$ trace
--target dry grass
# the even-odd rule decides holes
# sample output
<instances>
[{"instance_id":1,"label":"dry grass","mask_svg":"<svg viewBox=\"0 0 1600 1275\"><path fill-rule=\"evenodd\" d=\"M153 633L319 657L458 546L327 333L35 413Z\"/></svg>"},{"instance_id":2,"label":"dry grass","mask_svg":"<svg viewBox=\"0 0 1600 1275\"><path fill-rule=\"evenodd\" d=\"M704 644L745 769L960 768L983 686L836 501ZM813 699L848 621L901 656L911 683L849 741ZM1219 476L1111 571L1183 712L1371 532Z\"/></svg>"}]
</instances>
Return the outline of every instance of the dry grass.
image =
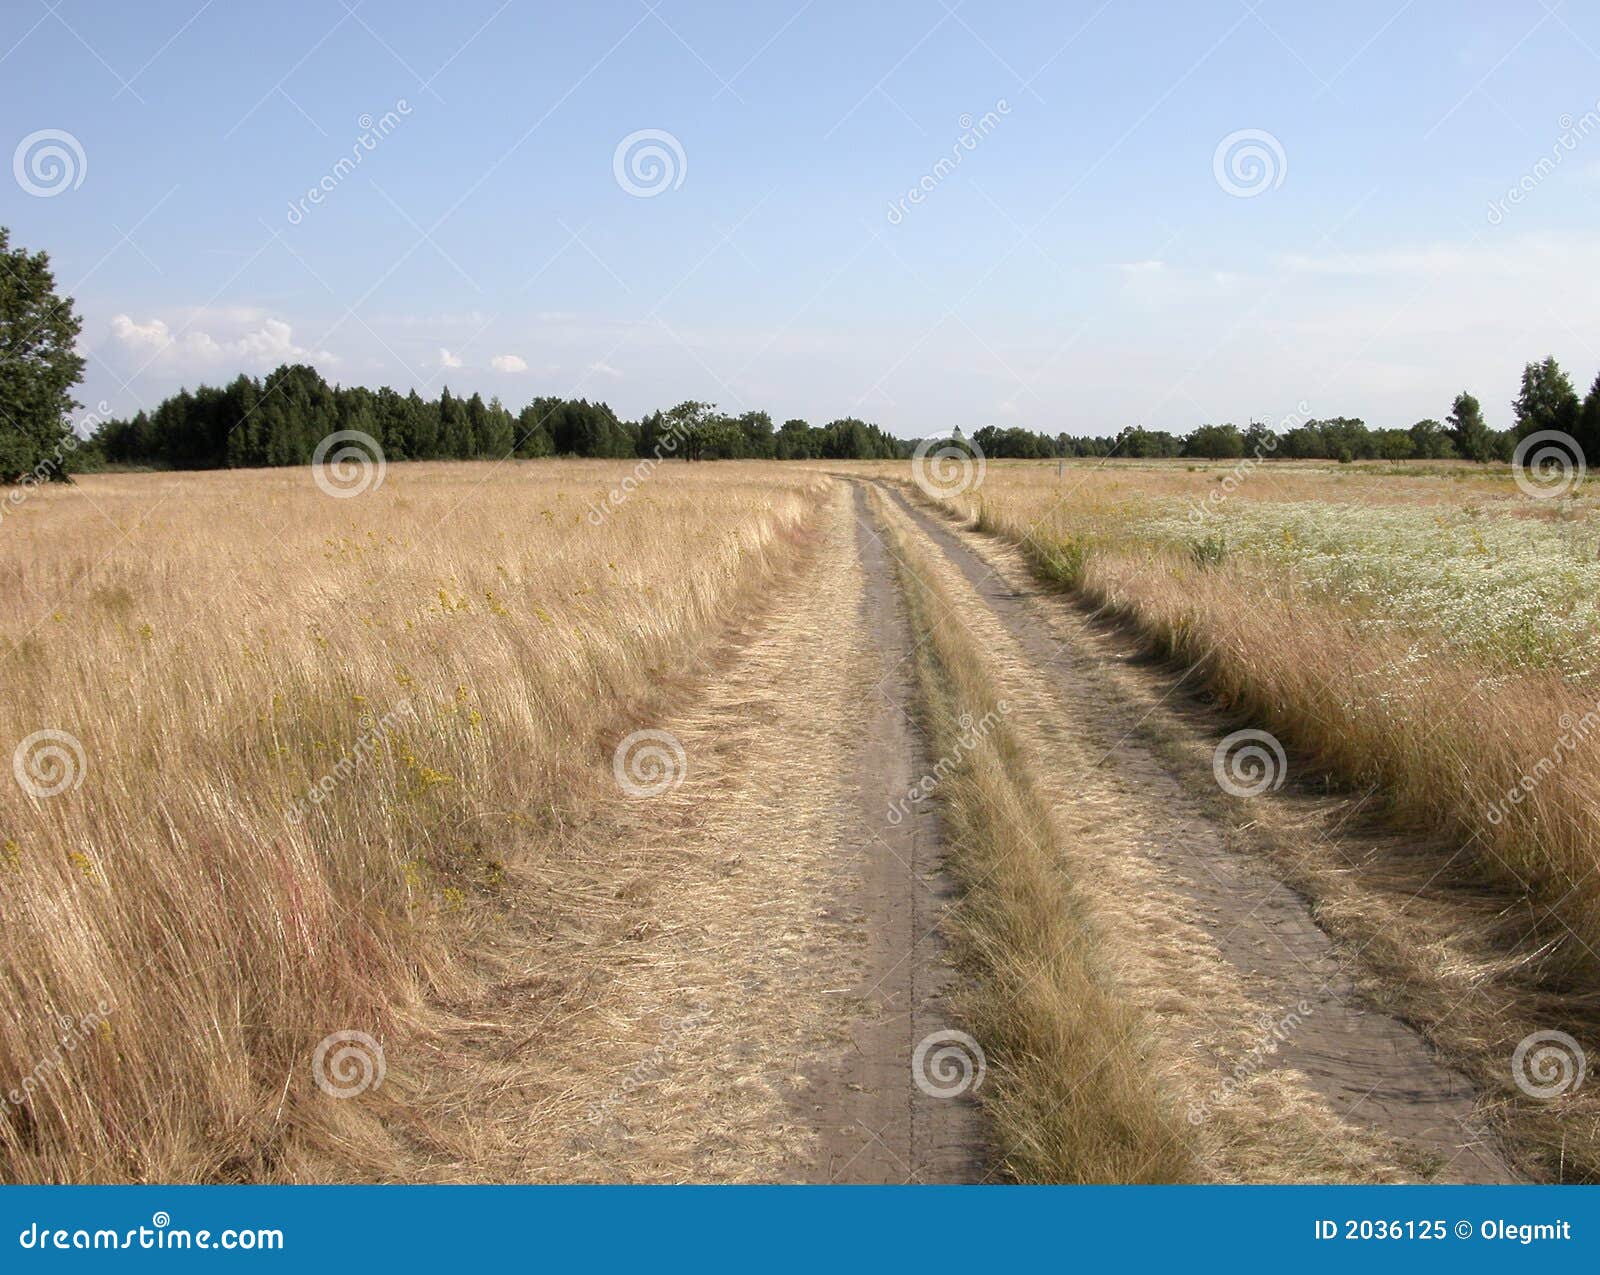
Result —
<instances>
[{"instance_id":1,"label":"dry grass","mask_svg":"<svg viewBox=\"0 0 1600 1275\"><path fill-rule=\"evenodd\" d=\"M963 899L953 927L976 986L958 1004L988 1055L990 1073L984 1104L994 1122L1001 1169L1021 1182L1180 1182L1200 1177L1188 1130L1163 1086L1140 1009L1124 1000L1105 966L1090 911L1062 871L1048 804L1036 789L1027 754L1003 721L984 655L956 616L928 558L874 491L875 507L892 543L917 645L917 679L932 749L956 760L938 789L949 845L948 862ZM971 722L997 722L973 747Z\"/></svg>"},{"instance_id":2,"label":"dry grass","mask_svg":"<svg viewBox=\"0 0 1600 1275\"><path fill-rule=\"evenodd\" d=\"M1428 621L1374 625L1352 602L1301 586L1293 573L1244 556L1211 565L1197 560L1187 542L1150 546L1140 529L1154 491L1119 498L1102 490L1060 492L1054 471L1000 468L966 509L982 528L1024 546L1038 566L1094 603L1131 620L1167 654L1199 666L1221 704L1271 729L1350 784L1379 785L1399 819L1472 845L1475 862L1486 876L1537 901L1565 930L1547 961L1552 978L1590 978L1600 965L1600 729L1551 758L1559 741L1596 708L1596 696L1551 671L1471 658L1443 641L1418 641ZM1508 481L1418 479L1430 489L1411 498L1434 501L1440 484L1475 485L1483 499L1492 491L1511 516L1554 516L1544 502L1519 501ZM1274 471L1247 477L1238 493L1263 501L1288 484L1298 500L1334 498L1306 471L1286 479ZM1367 480L1400 489L1391 502L1405 495L1406 479L1386 476ZM1515 805L1505 799L1526 777L1535 782ZM1326 481L1343 489L1360 480L1333 474ZM1146 485L1178 482L1172 475Z\"/></svg>"},{"instance_id":3,"label":"dry grass","mask_svg":"<svg viewBox=\"0 0 1600 1275\"><path fill-rule=\"evenodd\" d=\"M664 470L597 528L583 512L631 467L597 462L556 466L397 465L381 488L345 501L323 495L304 471L88 478L77 489L40 491L7 519L0 541L0 579L16 603L0 626L0 736L9 748L40 729L66 731L82 743L81 782L53 797L30 797L18 783L0 784L0 1074L20 1080L0 1114L0 1178L10 1181L227 1180L376 1175L394 1150L385 1111L412 1098L400 1076L361 1103L331 1101L312 1084L311 1051L328 1032L359 1028L392 1050L425 1023L429 1000L473 991L459 953L494 922L508 869L526 872L564 832L580 799L610 785L610 745L691 668L710 634L793 554L818 476L803 469L727 465ZM325 800L306 797L329 774Z\"/></svg>"},{"instance_id":4,"label":"dry grass","mask_svg":"<svg viewBox=\"0 0 1600 1275\"><path fill-rule=\"evenodd\" d=\"M1186 542L1162 544L1148 529L1172 507L1153 490L1193 483L1193 475L1124 473L1113 479L1135 487L1113 496L1093 481L1060 487L1053 467L992 465L980 494L944 503L944 512L1018 545L1041 576L1072 592L1097 614L1130 624L1159 653L1191 669L1233 721L1268 727L1294 751L1293 777L1310 784L1326 774L1376 803L1388 828L1405 833L1384 855L1352 865L1335 850L1346 814L1315 835L1248 812L1267 850L1282 849L1284 872L1319 904L1319 918L1364 951L1380 1001L1419 1025L1491 1097L1503 1138L1527 1173L1556 1180L1592 1180L1600 1170L1594 1095L1586 1089L1549 1102L1529 1098L1512 1084L1512 1049L1529 1032L1559 1028L1591 1047L1600 1029L1592 987L1600 961L1600 739L1593 686L1519 659L1519 652L1466 651L1426 613L1387 618L1368 603L1309 588L1269 562L1236 553L1203 563ZM1586 500L1559 507L1520 498L1504 475L1419 479L1416 492L1402 475L1366 478L1389 485L1381 504L1436 504L1453 483L1485 517L1553 519L1587 531L1595 514ZM1360 492L1362 478L1306 471L1248 478L1235 496L1267 503L1285 482L1298 501L1331 500L1329 481Z\"/></svg>"}]
</instances>

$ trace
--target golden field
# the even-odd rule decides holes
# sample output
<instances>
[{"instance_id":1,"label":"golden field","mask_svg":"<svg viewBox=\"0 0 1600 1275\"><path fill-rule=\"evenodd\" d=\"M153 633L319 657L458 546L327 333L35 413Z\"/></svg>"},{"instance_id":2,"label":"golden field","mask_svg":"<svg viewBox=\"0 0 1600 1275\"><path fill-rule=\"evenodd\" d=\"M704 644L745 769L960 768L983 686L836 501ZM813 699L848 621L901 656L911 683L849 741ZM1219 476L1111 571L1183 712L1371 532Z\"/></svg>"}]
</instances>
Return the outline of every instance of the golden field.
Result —
<instances>
[{"instance_id":1,"label":"golden field","mask_svg":"<svg viewBox=\"0 0 1600 1275\"><path fill-rule=\"evenodd\" d=\"M404 465L355 500L327 495L305 470L85 477L71 489L43 489L7 515L0 537L0 578L14 603L0 623L0 726L20 779L1 786L0 1070L14 1085L0 1123L0 1178L11 1180L230 1180L317 1176L333 1148L370 1176L387 1153L367 1114L320 1099L305 1061L323 1038L351 1027L390 1040L431 995L462 991L469 978L456 957L490 921L507 872L551 852L574 808L610 777L611 744L632 725L628 711L675 682L711 632L791 554L817 474L802 468L729 464L665 472L596 519L588 511L634 469L618 462L553 465ZM353 1083L367 1061L334 1045L326 1066Z\"/></svg>"}]
</instances>

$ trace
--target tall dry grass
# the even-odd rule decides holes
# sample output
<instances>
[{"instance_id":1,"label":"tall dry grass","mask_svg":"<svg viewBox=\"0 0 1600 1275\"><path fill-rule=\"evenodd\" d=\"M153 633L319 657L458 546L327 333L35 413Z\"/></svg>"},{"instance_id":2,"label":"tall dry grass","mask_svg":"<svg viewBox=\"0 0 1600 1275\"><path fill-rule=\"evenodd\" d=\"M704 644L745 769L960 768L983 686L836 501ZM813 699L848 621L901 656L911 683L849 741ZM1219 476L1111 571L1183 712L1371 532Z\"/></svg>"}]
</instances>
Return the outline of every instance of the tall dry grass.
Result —
<instances>
[{"instance_id":1,"label":"tall dry grass","mask_svg":"<svg viewBox=\"0 0 1600 1275\"><path fill-rule=\"evenodd\" d=\"M1204 491L1190 471L1133 478L1134 489L1113 492L1089 481L1063 488L1052 469L992 467L980 491L945 504L948 510L1022 547L1043 574L1141 629L1162 653L1198 667L1221 704L1270 729L1314 764L1357 786L1377 785L1398 820L1466 846L1478 874L1533 902L1528 933L1538 941L1542 977L1554 985L1587 985L1600 966L1600 708L1595 692L1548 672L1487 665L1441 644L1421 644L1400 628L1361 623L1342 601L1298 586L1293 576L1244 557L1204 563L1186 543L1152 547L1140 537L1142 503L1181 490ZM1268 471L1251 474L1238 491L1252 500L1329 498L1329 490L1396 503L1407 499L1408 479L1394 474L1353 479ZM1419 479L1408 499L1433 504L1453 488L1507 500L1509 479ZM1549 509L1517 510L1548 517Z\"/></svg>"},{"instance_id":2,"label":"tall dry grass","mask_svg":"<svg viewBox=\"0 0 1600 1275\"><path fill-rule=\"evenodd\" d=\"M0 623L0 738L6 754L37 731L64 731L76 740L52 758L41 743L17 761L40 797L8 775L0 791L0 1177L7 1181L248 1180L338 1176L343 1156L369 1164L386 1153L385 1106L407 1100L406 1042L431 996L460 991L471 978L458 956L493 915L508 865L533 866L584 797L610 784L611 744L641 721L660 689L688 676L706 639L787 560L800 538L818 476L804 469L734 465L665 467L596 525L586 516L591 501L632 471L626 464L394 465L381 486L350 500L325 496L306 470L85 478L76 489L38 491L0 526L0 580L13 603ZM389 1081L359 1104L335 1100L316 1085L311 1064L319 1041L341 1029L367 1032L386 1052Z\"/></svg>"}]
</instances>

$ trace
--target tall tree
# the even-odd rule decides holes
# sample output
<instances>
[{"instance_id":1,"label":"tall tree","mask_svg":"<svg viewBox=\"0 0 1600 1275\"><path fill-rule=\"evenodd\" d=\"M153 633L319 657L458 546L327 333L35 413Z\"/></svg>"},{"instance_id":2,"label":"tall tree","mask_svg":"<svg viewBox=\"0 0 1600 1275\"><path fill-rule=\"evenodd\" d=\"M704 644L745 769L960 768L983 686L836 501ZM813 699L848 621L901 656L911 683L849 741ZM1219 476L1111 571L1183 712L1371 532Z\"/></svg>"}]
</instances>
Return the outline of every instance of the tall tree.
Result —
<instances>
[{"instance_id":1,"label":"tall tree","mask_svg":"<svg viewBox=\"0 0 1600 1275\"><path fill-rule=\"evenodd\" d=\"M1537 431L1552 430L1573 434L1577 427L1580 403L1570 379L1552 356L1539 363L1530 363L1525 366L1519 395L1514 402L1515 419L1514 434L1519 439Z\"/></svg>"},{"instance_id":2,"label":"tall tree","mask_svg":"<svg viewBox=\"0 0 1600 1275\"><path fill-rule=\"evenodd\" d=\"M0 481L11 483L31 474L54 481L65 480L76 439L70 423L70 412L79 405L70 392L82 376L84 361L73 348L82 326L70 299L57 296L47 253L10 248L9 229L0 225Z\"/></svg>"},{"instance_id":3,"label":"tall tree","mask_svg":"<svg viewBox=\"0 0 1600 1275\"><path fill-rule=\"evenodd\" d=\"M1479 401L1469 393L1464 391L1455 398L1447 423L1451 440L1458 454L1467 459L1482 463L1495 458L1498 451L1495 438L1483 419Z\"/></svg>"},{"instance_id":4,"label":"tall tree","mask_svg":"<svg viewBox=\"0 0 1600 1275\"><path fill-rule=\"evenodd\" d=\"M1440 422L1431 418L1418 421L1408 429L1415 456L1422 459L1446 459L1454 456L1455 452L1450 436Z\"/></svg>"},{"instance_id":5,"label":"tall tree","mask_svg":"<svg viewBox=\"0 0 1600 1275\"><path fill-rule=\"evenodd\" d=\"M442 456L450 458L462 458L472 454L473 441L470 422L466 405L445 387L442 392L439 407L440 426L439 449Z\"/></svg>"},{"instance_id":6,"label":"tall tree","mask_svg":"<svg viewBox=\"0 0 1600 1275\"><path fill-rule=\"evenodd\" d=\"M1586 458L1593 457L1596 463L1600 465L1600 375L1597 375L1581 407L1575 436Z\"/></svg>"}]
</instances>

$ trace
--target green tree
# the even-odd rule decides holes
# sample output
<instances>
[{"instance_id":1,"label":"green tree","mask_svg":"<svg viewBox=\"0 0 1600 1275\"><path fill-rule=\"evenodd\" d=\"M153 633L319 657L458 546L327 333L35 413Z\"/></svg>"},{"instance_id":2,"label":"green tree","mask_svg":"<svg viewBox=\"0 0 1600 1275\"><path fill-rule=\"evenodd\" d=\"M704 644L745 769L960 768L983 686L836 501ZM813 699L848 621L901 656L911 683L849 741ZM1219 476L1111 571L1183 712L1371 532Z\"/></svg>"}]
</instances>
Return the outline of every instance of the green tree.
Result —
<instances>
[{"instance_id":1,"label":"green tree","mask_svg":"<svg viewBox=\"0 0 1600 1275\"><path fill-rule=\"evenodd\" d=\"M1575 436L1586 458L1594 457L1596 463L1600 463L1600 375L1597 375L1581 407Z\"/></svg>"},{"instance_id":2,"label":"green tree","mask_svg":"<svg viewBox=\"0 0 1600 1275\"><path fill-rule=\"evenodd\" d=\"M479 441L481 454L493 459L502 459L513 454L516 440L516 431L514 419L497 396L492 398L485 412Z\"/></svg>"},{"instance_id":3,"label":"green tree","mask_svg":"<svg viewBox=\"0 0 1600 1275\"><path fill-rule=\"evenodd\" d=\"M1481 463L1495 458L1498 450L1495 437L1484 421L1479 402L1474 396L1464 391L1455 399L1446 423L1452 443L1460 456Z\"/></svg>"},{"instance_id":4,"label":"green tree","mask_svg":"<svg viewBox=\"0 0 1600 1275\"><path fill-rule=\"evenodd\" d=\"M1530 363L1525 366L1519 395L1514 401L1514 435L1518 439L1542 430L1556 430L1570 435L1576 432L1580 410L1580 403L1571 381L1552 356L1539 363Z\"/></svg>"},{"instance_id":5,"label":"green tree","mask_svg":"<svg viewBox=\"0 0 1600 1275\"><path fill-rule=\"evenodd\" d=\"M1374 439L1379 456L1389 461L1399 461L1412 458L1416 453L1414 441L1409 430L1396 428L1379 430Z\"/></svg>"},{"instance_id":6,"label":"green tree","mask_svg":"<svg viewBox=\"0 0 1600 1275\"><path fill-rule=\"evenodd\" d=\"M452 395L446 386L442 392L439 405L440 434L438 454L444 458L460 459L473 455L473 439L467 405Z\"/></svg>"},{"instance_id":7,"label":"green tree","mask_svg":"<svg viewBox=\"0 0 1600 1275\"><path fill-rule=\"evenodd\" d=\"M1184 454L1213 460L1240 458L1245 453L1244 438L1232 423L1221 425L1203 425L1196 428L1184 441Z\"/></svg>"},{"instance_id":8,"label":"green tree","mask_svg":"<svg viewBox=\"0 0 1600 1275\"><path fill-rule=\"evenodd\" d=\"M9 229L0 225L0 482L13 483L32 473L56 481L66 480L69 460L78 443L69 418L77 403L70 392L81 378L85 361L73 349L82 326L70 299L57 296L47 253L9 247Z\"/></svg>"},{"instance_id":9,"label":"green tree","mask_svg":"<svg viewBox=\"0 0 1600 1275\"><path fill-rule=\"evenodd\" d=\"M1422 459L1448 459L1456 454L1449 434L1440 422L1431 418L1417 421L1408 430L1415 456Z\"/></svg>"},{"instance_id":10,"label":"green tree","mask_svg":"<svg viewBox=\"0 0 1600 1275\"><path fill-rule=\"evenodd\" d=\"M694 400L687 400L677 405L665 413L666 431L680 440L678 450L686 461L697 461L703 458L707 440L707 432L714 413L714 405Z\"/></svg>"}]
</instances>

